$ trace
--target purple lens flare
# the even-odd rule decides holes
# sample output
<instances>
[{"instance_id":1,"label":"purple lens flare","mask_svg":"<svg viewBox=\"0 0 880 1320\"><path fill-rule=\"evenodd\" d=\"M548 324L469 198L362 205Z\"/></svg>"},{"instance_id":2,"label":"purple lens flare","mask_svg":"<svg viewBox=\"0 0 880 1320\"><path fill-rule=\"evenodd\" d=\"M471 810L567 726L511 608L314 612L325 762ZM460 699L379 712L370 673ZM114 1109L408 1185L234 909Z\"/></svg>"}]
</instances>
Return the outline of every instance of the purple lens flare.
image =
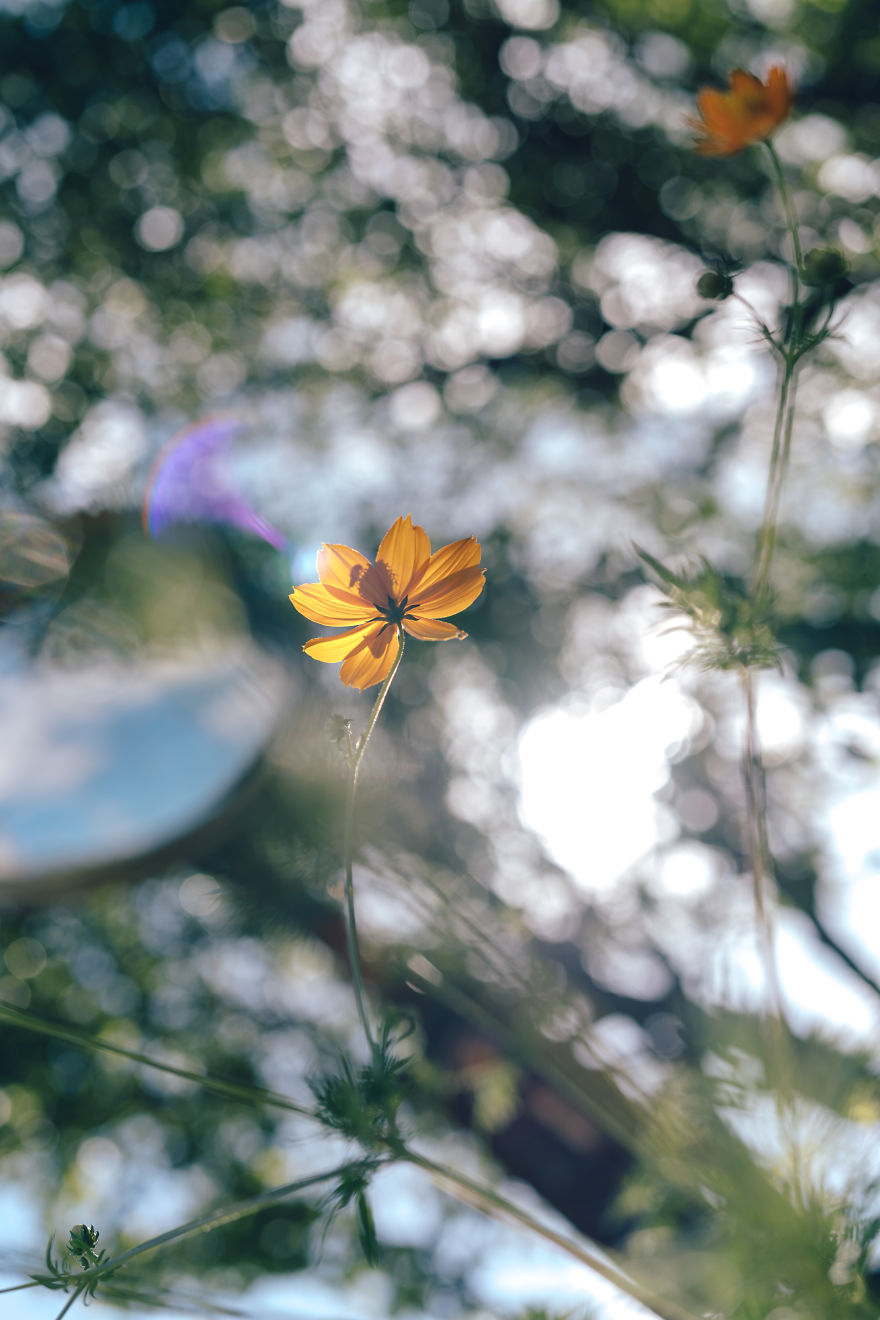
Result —
<instances>
[{"instance_id":1,"label":"purple lens flare","mask_svg":"<svg viewBox=\"0 0 880 1320\"><path fill-rule=\"evenodd\" d=\"M223 469L234 439L245 429L245 422L234 416L216 415L196 422L176 433L160 453L149 478L143 504L143 525L147 534L157 540L173 526L182 523L216 523L236 526L259 537L279 551L288 549L288 541L231 487Z\"/></svg>"}]
</instances>

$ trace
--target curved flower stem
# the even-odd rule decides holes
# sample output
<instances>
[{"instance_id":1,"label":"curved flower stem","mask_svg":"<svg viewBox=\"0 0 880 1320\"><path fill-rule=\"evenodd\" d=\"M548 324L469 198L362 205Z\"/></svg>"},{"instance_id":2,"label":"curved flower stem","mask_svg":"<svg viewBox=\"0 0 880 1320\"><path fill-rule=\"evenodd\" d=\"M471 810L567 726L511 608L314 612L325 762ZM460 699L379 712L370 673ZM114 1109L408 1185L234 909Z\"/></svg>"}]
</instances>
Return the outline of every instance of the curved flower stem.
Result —
<instances>
[{"instance_id":1,"label":"curved flower stem","mask_svg":"<svg viewBox=\"0 0 880 1320\"><path fill-rule=\"evenodd\" d=\"M772 559L776 544L781 493L790 458L795 411L798 362L804 350L801 335L799 304L803 263L799 231L793 203L780 159L772 142L768 138L763 144L767 150L793 247L794 261L790 265L792 292L791 317L782 341L774 341L781 352L782 360L778 400L769 465L763 515L756 546L751 599L758 611L767 605ZM747 803L748 827L747 847L754 877L756 914L775 1014L781 1021L781 1002L773 949L773 940L766 898L766 889L772 869L767 834L767 810L764 774L757 734L755 696L751 671L747 668L741 671L746 708L746 740L743 758L743 772Z\"/></svg>"},{"instance_id":2,"label":"curved flower stem","mask_svg":"<svg viewBox=\"0 0 880 1320\"><path fill-rule=\"evenodd\" d=\"M773 865L768 836L768 817L765 774L757 727L756 697L753 670L745 665L740 672L746 716L742 771L746 802L746 849L752 874L757 941L769 998L769 1013L760 1020L765 1039L767 1082L773 1088L780 1139L789 1148L791 1163L791 1188L796 1200L803 1200L801 1161L797 1131L794 1083L794 1062L783 1010L783 1000L776 955L770 891L773 881ZM796 401L797 374L800 360L816 340L805 335L802 298L803 257L795 209L779 156L769 139L765 144L792 244L793 260L790 264L791 304L780 338L771 340L781 355L779 390L762 520L756 544L751 593L754 610L762 614L769 606L771 567L777 539L781 494L791 454Z\"/></svg>"},{"instance_id":3,"label":"curved flower stem","mask_svg":"<svg viewBox=\"0 0 880 1320\"><path fill-rule=\"evenodd\" d=\"M783 363L778 407L775 421L763 515L757 543L753 591L753 599L758 609L764 604L768 589L771 564L776 542L780 497L790 455L795 411L797 363L787 351Z\"/></svg>"},{"instance_id":4,"label":"curved flower stem","mask_svg":"<svg viewBox=\"0 0 880 1320\"><path fill-rule=\"evenodd\" d=\"M794 261L791 266L792 296L793 308L797 306L800 293L800 279L803 268L803 259L798 224L791 195L781 162L772 141L765 139L764 143L770 159L775 182L778 189L787 227L791 236L793 247Z\"/></svg>"},{"instance_id":5,"label":"curved flower stem","mask_svg":"<svg viewBox=\"0 0 880 1320\"><path fill-rule=\"evenodd\" d=\"M767 591L771 561L775 545L780 496L790 454L794 419L797 365L806 347L802 334L800 297L803 260L798 223L791 195L782 165L773 143L768 139L763 144L766 148L792 244L794 259L790 265L791 285L791 303L790 316L780 344L783 360L779 399L770 462L764 512L758 543L754 588L754 602L760 608Z\"/></svg>"},{"instance_id":6,"label":"curved flower stem","mask_svg":"<svg viewBox=\"0 0 880 1320\"><path fill-rule=\"evenodd\" d=\"M790 1186L796 1201L804 1202L802 1161L797 1131L797 1117L794 1086L795 1064L784 1014L784 1003L775 948L774 927L769 890L773 877L773 865L767 834L767 817L766 782L758 735L753 677L751 670L744 668L741 673L746 709L746 730L743 754L743 776L746 792L747 846L752 874L759 954L764 967L770 1004L769 1016L760 1020L765 1039L767 1081L773 1085L775 1109L781 1142L788 1149L790 1161Z\"/></svg>"},{"instance_id":7,"label":"curved flower stem","mask_svg":"<svg viewBox=\"0 0 880 1320\"><path fill-rule=\"evenodd\" d=\"M85 1290L84 1286L77 1287L72 1296L68 1299L56 1318L56 1320L61 1320L70 1311L74 1304L80 1297Z\"/></svg>"},{"instance_id":8,"label":"curved flower stem","mask_svg":"<svg viewBox=\"0 0 880 1320\"><path fill-rule=\"evenodd\" d=\"M611 1135L625 1148L641 1158L647 1153L639 1141L635 1126L639 1121L635 1108L623 1095L610 1093L600 1099L566 1073L546 1050L546 1042L537 1031L530 1031L524 1022L507 1019L499 1012L486 1007L473 996L454 985L452 979L445 976L437 983L429 983L410 965L408 975L416 986L420 986L467 1021L488 1032L491 1037L504 1043L506 1048L525 1065L534 1069L575 1107ZM589 1041L581 1037L581 1043L592 1053ZM614 1069L608 1069L611 1079L615 1077ZM603 1059L601 1067L608 1067Z\"/></svg>"},{"instance_id":9,"label":"curved flower stem","mask_svg":"<svg viewBox=\"0 0 880 1320\"><path fill-rule=\"evenodd\" d=\"M194 1083L205 1090L245 1102L265 1104L305 1116L311 1116L312 1111L307 1107L296 1103L280 1093L257 1086L228 1080L169 1064L136 1050L131 1050L105 1039L90 1037L84 1033L61 1023L55 1023L32 1013L14 1008L7 1004L0 1004L0 1021L65 1042L86 1051L105 1053L124 1058L132 1062Z\"/></svg>"},{"instance_id":10,"label":"curved flower stem","mask_svg":"<svg viewBox=\"0 0 880 1320\"><path fill-rule=\"evenodd\" d=\"M78 1295L85 1287L125 1265L136 1258L172 1242L180 1242L222 1226L250 1216L299 1192L319 1184L344 1177L352 1167L352 1162L348 1161L331 1169L267 1191L231 1205L217 1209L139 1244L114 1257L106 1259L84 1272L78 1281Z\"/></svg>"},{"instance_id":11,"label":"curved flower stem","mask_svg":"<svg viewBox=\"0 0 880 1320\"><path fill-rule=\"evenodd\" d=\"M353 879L353 860L354 812L359 771L368 743L376 725L389 689L403 658L405 643L405 637L402 626L398 624L398 651L390 671L378 693L366 727L353 749L349 762L349 778L344 821L344 848L347 946L358 1013L367 1042L374 1056L378 1053L377 1045L372 1032L366 1006L366 995L362 972L356 922Z\"/></svg>"},{"instance_id":12,"label":"curved flower stem","mask_svg":"<svg viewBox=\"0 0 880 1320\"><path fill-rule=\"evenodd\" d=\"M646 1307L663 1320L698 1320L694 1315L676 1304L657 1296L637 1282L610 1258L610 1253L591 1244L582 1244L564 1235L511 1202L494 1190L473 1180L465 1175L403 1147L398 1150L400 1158L426 1171L438 1186L461 1201L502 1222L514 1222L559 1248Z\"/></svg>"},{"instance_id":13,"label":"curved flower stem","mask_svg":"<svg viewBox=\"0 0 880 1320\"><path fill-rule=\"evenodd\" d=\"M772 920L768 905L768 888L772 875L772 865L767 834L767 815L766 782L757 729L757 718L753 676L750 669L745 668L740 672L746 709L746 729L743 753L743 777L746 793L747 817L747 847L752 874L755 909L761 951L767 975L773 1017L782 1021L782 999L774 948Z\"/></svg>"}]
</instances>

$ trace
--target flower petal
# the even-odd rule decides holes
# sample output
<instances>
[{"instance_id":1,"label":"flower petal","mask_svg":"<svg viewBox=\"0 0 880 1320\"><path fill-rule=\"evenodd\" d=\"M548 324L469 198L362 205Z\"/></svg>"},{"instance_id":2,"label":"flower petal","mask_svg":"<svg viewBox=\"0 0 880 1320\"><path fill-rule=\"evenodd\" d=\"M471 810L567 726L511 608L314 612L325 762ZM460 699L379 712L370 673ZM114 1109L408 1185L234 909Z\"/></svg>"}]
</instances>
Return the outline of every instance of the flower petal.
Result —
<instances>
[{"instance_id":1,"label":"flower petal","mask_svg":"<svg viewBox=\"0 0 880 1320\"><path fill-rule=\"evenodd\" d=\"M424 589L433 586L441 579L464 569L474 567L480 563L481 547L474 537L468 537L450 544L439 549L434 553L411 583L409 593L411 598L420 597Z\"/></svg>"},{"instance_id":2,"label":"flower petal","mask_svg":"<svg viewBox=\"0 0 880 1320\"><path fill-rule=\"evenodd\" d=\"M414 578L429 560L431 555L430 540L422 527L411 523L411 514L397 519L383 538L376 555L376 566L380 571L384 568L390 579L391 593L399 603L406 595Z\"/></svg>"},{"instance_id":3,"label":"flower petal","mask_svg":"<svg viewBox=\"0 0 880 1320\"><path fill-rule=\"evenodd\" d=\"M334 593L320 582L296 586L290 596L291 601L297 611L311 621L328 626L343 626L360 621L365 622L375 617L375 610L370 602L345 593Z\"/></svg>"},{"instance_id":4,"label":"flower petal","mask_svg":"<svg viewBox=\"0 0 880 1320\"><path fill-rule=\"evenodd\" d=\"M734 69L729 76L730 93L728 99L746 100L762 98L765 91L764 85L757 76L743 69Z\"/></svg>"},{"instance_id":5,"label":"flower petal","mask_svg":"<svg viewBox=\"0 0 880 1320\"><path fill-rule=\"evenodd\" d=\"M399 644L396 627L390 624L384 624L375 632L366 634L363 641L351 652L341 667L340 678L346 685L362 690L383 681L390 671L398 652Z\"/></svg>"},{"instance_id":6,"label":"flower petal","mask_svg":"<svg viewBox=\"0 0 880 1320\"><path fill-rule=\"evenodd\" d=\"M325 587L332 588L363 597L375 605L386 605L386 594L371 562L359 552L345 545L324 543L317 557L318 576Z\"/></svg>"},{"instance_id":7,"label":"flower petal","mask_svg":"<svg viewBox=\"0 0 880 1320\"><path fill-rule=\"evenodd\" d=\"M338 663L367 642L370 637L375 635L386 625L371 623L331 636L311 639L304 644L303 650L313 658L326 663Z\"/></svg>"},{"instance_id":8,"label":"flower petal","mask_svg":"<svg viewBox=\"0 0 880 1320\"><path fill-rule=\"evenodd\" d=\"M720 120L726 123L728 119L727 104L728 99L725 94L715 88L704 88L698 94L696 99L699 113L706 125L711 126Z\"/></svg>"},{"instance_id":9,"label":"flower petal","mask_svg":"<svg viewBox=\"0 0 880 1320\"><path fill-rule=\"evenodd\" d=\"M715 89L707 88L698 93L697 103L701 118L690 118L690 125L695 131L703 135L703 140L696 145L702 154L715 155L725 155L732 154L746 146L749 140L747 128L736 113L730 97Z\"/></svg>"},{"instance_id":10,"label":"flower petal","mask_svg":"<svg viewBox=\"0 0 880 1320\"><path fill-rule=\"evenodd\" d=\"M790 113L793 97L793 90L784 67L777 65L770 68L767 79L767 97L769 107L776 123L782 122Z\"/></svg>"},{"instance_id":11,"label":"flower petal","mask_svg":"<svg viewBox=\"0 0 880 1320\"><path fill-rule=\"evenodd\" d=\"M425 591L421 590L408 602L407 613L410 617L436 619L460 611L472 603L483 590L485 573L477 567L469 567L443 578Z\"/></svg>"},{"instance_id":12,"label":"flower petal","mask_svg":"<svg viewBox=\"0 0 880 1320\"><path fill-rule=\"evenodd\" d=\"M403 627L406 633L420 640L431 641L440 641L456 639L461 640L468 635L454 624L426 619L413 619L405 617L403 623Z\"/></svg>"},{"instance_id":13,"label":"flower petal","mask_svg":"<svg viewBox=\"0 0 880 1320\"><path fill-rule=\"evenodd\" d=\"M750 144L766 139L777 126L787 118L792 105L792 91L785 68L777 65L769 70L766 84L753 74L741 69L733 70L729 78L729 90L725 93L709 88L702 89L697 96L698 118L691 117L688 122L698 135L697 150L706 155L723 156L734 154Z\"/></svg>"}]
</instances>

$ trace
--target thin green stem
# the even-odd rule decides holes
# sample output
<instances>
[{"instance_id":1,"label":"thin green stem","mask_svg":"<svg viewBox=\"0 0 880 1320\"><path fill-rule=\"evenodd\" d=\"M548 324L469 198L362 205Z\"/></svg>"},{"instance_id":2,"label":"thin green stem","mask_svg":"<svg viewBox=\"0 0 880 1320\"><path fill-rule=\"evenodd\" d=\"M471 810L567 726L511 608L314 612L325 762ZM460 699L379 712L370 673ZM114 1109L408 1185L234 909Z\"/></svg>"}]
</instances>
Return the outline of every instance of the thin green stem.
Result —
<instances>
[{"instance_id":1,"label":"thin green stem","mask_svg":"<svg viewBox=\"0 0 880 1320\"><path fill-rule=\"evenodd\" d=\"M138 1257L173 1242L179 1243L195 1236L252 1215L289 1197L316 1185L343 1177L353 1168L350 1160L331 1169L264 1192L226 1207L217 1209L137 1245L115 1257L110 1258L84 1272L81 1278L81 1286L84 1287L127 1264Z\"/></svg>"},{"instance_id":2,"label":"thin green stem","mask_svg":"<svg viewBox=\"0 0 880 1320\"><path fill-rule=\"evenodd\" d=\"M255 1101L305 1116L312 1116L312 1111L288 1099L279 1093L248 1084L229 1081L165 1063L144 1054L99 1038L92 1038L74 1029L0 1003L0 1019L12 1025L71 1044L84 1050L111 1054L181 1079L191 1081L208 1091L245 1101Z\"/></svg>"},{"instance_id":3,"label":"thin green stem","mask_svg":"<svg viewBox=\"0 0 880 1320\"><path fill-rule=\"evenodd\" d=\"M452 978L444 976L439 984L426 979L410 966L407 975L415 984L468 1021L487 1031L493 1038L504 1041L506 1048L525 1065L535 1069L550 1084L554 1086L581 1112L633 1153L645 1155L639 1144L636 1125L640 1117L631 1102L618 1091L613 1094L599 1072L594 1086L588 1090L554 1061L537 1034L524 1028L521 1019L491 1010L454 984ZM607 1091L607 1103L602 1103L594 1093L600 1086Z\"/></svg>"},{"instance_id":4,"label":"thin green stem","mask_svg":"<svg viewBox=\"0 0 880 1320\"><path fill-rule=\"evenodd\" d=\"M747 845L752 876L759 953L764 967L770 1004L769 1016L761 1019L765 1042L767 1081L773 1085L777 1120L781 1142L789 1147L791 1166L790 1184L795 1199L803 1203L802 1163L797 1132L794 1087L795 1065L784 1015L784 1003L776 955L770 888L773 881L773 866L767 832L767 810L766 781L757 727L757 715L753 676L751 670L743 669L741 674L746 710L746 727L743 754L743 776L746 792L747 814Z\"/></svg>"},{"instance_id":5,"label":"thin green stem","mask_svg":"<svg viewBox=\"0 0 880 1320\"><path fill-rule=\"evenodd\" d=\"M740 674L746 713L742 768L746 802L746 849L752 874L757 939L769 997L769 1013L760 1018L765 1040L767 1081L773 1088L780 1139L790 1145L792 1173L791 1184L795 1200L802 1200L801 1157L798 1144L794 1088L794 1061L783 1011L783 1000L776 955L770 889L773 882L773 866L768 837L768 810L765 773L758 734L753 670L744 667ZM782 355L778 401L771 450L763 515L756 546L751 599L757 612L768 606L772 562L777 538L781 495L791 455L799 361L814 341L805 335L801 298L803 259L796 213L781 161L769 139L765 144L792 244L794 260L790 263L791 307L779 341L771 340Z\"/></svg>"},{"instance_id":6,"label":"thin green stem","mask_svg":"<svg viewBox=\"0 0 880 1320\"><path fill-rule=\"evenodd\" d=\"M405 646L405 634L401 625L398 625L398 651L390 671L381 686L370 715L366 728L357 742L350 772L352 781L356 784L359 771L368 743L379 717L389 689L403 658Z\"/></svg>"},{"instance_id":7,"label":"thin green stem","mask_svg":"<svg viewBox=\"0 0 880 1320\"><path fill-rule=\"evenodd\" d=\"M790 455L795 406L797 364L805 349L802 337L800 298L803 260L798 223L790 191L778 153L770 139L763 143L767 151L793 248L794 260L790 265L791 285L791 302L790 317L781 345L771 338L771 342L781 350L783 361L778 405L770 461L763 519L758 539L753 596L759 609L765 601L776 539L780 497Z\"/></svg>"},{"instance_id":8,"label":"thin green stem","mask_svg":"<svg viewBox=\"0 0 880 1320\"><path fill-rule=\"evenodd\" d=\"M402 1159L426 1171L439 1186L457 1199L503 1222L514 1221L565 1252L665 1320L696 1320L695 1316L683 1308L652 1293L611 1260L609 1252L592 1244L583 1244L564 1235L506 1199L493 1189L477 1182L467 1176L403 1147L399 1153Z\"/></svg>"},{"instance_id":9,"label":"thin green stem","mask_svg":"<svg viewBox=\"0 0 880 1320\"><path fill-rule=\"evenodd\" d=\"M791 266L792 292L793 309L797 306L800 294L800 282L803 269L803 259L798 225L791 195L780 159L772 142L768 139L763 142L770 158L773 175L778 189L787 227L791 236L795 261Z\"/></svg>"},{"instance_id":10,"label":"thin green stem","mask_svg":"<svg viewBox=\"0 0 880 1320\"><path fill-rule=\"evenodd\" d=\"M66 1302L56 1318L56 1320L61 1320L69 1311L85 1290L84 1286L80 1286Z\"/></svg>"},{"instance_id":11,"label":"thin green stem","mask_svg":"<svg viewBox=\"0 0 880 1320\"><path fill-rule=\"evenodd\" d=\"M450 894L448 887L439 884L428 875L421 875L421 882L447 910L451 920L464 927L466 931L486 953L487 961L499 979L517 975L520 971L519 966L512 966L509 951L502 949L483 925L468 915L465 904L458 900L454 892ZM526 1028L518 1019L516 1032L506 1023L514 1048L521 1055L526 1047L524 1038L528 1033L529 1059L545 1056L547 1042L529 1018ZM599 1056L590 1039L590 1024L585 1022L578 1043L595 1058L597 1065L616 1083L619 1077L625 1075L623 1070ZM496 1033L504 1025L477 1001L462 992L461 1003L471 1005L465 1012L473 1021L476 1014L493 1023L492 1031ZM422 977L409 967L407 976L419 978L427 993L442 993L442 988ZM519 992L526 1001L532 994L527 977L527 964L519 977ZM647 1105L649 1096L630 1076L626 1075L626 1084L632 1091L638 1091ZM616 1108L632 1108L622 1095L615 1097ZM605 1110L602 1119L603 1124L614 1123L612 1116ZM435 956L433 963L442 976L443 970ZM423 903L423 909L426 917L434 913ZM418 901L418 896L411 894L410 901ZM489 953L495 960L493 966ZM449 978L443 977L442 985Z\"/></svg>"},{"instance_id":12,"label":"thin green stem","mask_svg":"<svg viewBox=\"0 0 880 1320\"><path fill-rule=\"evenodd\" d=\"M349 763L349 777L345 811L343 838L344 848L347 947L358 1014L368 1044L375 1058L378 1048L370 1026L357 932L353 877L355 804L359 772L368 744L376 725L389 689L403 658L405 643L405 637L402 626L398 625L398 650L392 666L378 693L365 730L357 742Z\"/></svg>"},{"instance_id":13,"label":"thin green stem","mask_svg":"<svg viewBox=\"0 0 880 1320\"><path fill-rule=\"evenodd\" d=\"M741 672L741 676L746 712L746 724L743 754L743 777L746 794L747 816L747 849L752 872L755 909L762 955L766 969L773 1016L782 1019L782 999L776 963L772 922L768 900L768 890L772 876L772 865L767 834L767 811L766 782L757 728L757 717L753 673L745 667Z\"/></svg>"},{"instance_id":14,"label":"thin green stem","mask_svg":"<svg viewBox=\"0 0 880 1320\"><path fill-rule=\"evenodd\" d=\"M770 456L764 509L756 547L752 594L755 607L760 610L767 604L772 562L777 536L781 494L790 459L796 403L797 365L801 355L799 311L800 285L803 262L798 225L791 196L780 159L771 141L765 143L793 246L794 260L790 267L792 287L791 323L784 342L778 401ZM742 674L746 711L746 741L743 760L743 774L747 800L748 828L747 844L754 879L756 916L776 1015L781 1018L781 1002L766 900L766 890L771 870L770 854L767 838L767 810L764 773L758 741L754 687L751 673L747 668Z\"/></svg>"},{"instance_id":15,"label":"thin green stem","mask_svg":"<svg viewBox=\"0 0 880 1320\"><path fill-rule=\"evenodd\" d=\"M757 607L762 607L768 590L771 565L776 543L780 498L790 456L795 410L797 364L786 354L782 369L779 398L776 414L762 521L758 536L752 597Z\"/></svg>"}]
</instances>

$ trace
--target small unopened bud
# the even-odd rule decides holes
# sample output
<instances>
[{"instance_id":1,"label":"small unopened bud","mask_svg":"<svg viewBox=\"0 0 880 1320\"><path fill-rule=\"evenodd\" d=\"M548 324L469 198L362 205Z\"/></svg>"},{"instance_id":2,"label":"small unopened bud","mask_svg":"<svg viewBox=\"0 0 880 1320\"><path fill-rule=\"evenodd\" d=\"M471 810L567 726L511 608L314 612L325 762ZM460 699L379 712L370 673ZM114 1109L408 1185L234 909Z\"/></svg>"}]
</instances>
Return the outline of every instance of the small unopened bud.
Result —
<instances>
[{"instance_id":1,"label":"small unopened bud","mask_svg":"<svg viewBox=\"0 0 880 1320\"><path fill-rule=\"evenodd\" d=\"M733 290L733 281L730 276L719 271L706 270L699 277L696 285L697 293L703 298L721 301L729 297Z\"/></svg>"},{"instance_id":2,"label":"small unopened bud","mask_svg":"<svg viewBox=\"0 0 880 1320\"><path fill-rule=\"evenodd\" d=\"M90 1249L95 1247L100 1235L93 1225L77 1224L70 1229L70 1236L71 1250L78 1252L86 1248Z\"/></svg>"},{"instance_id":3,"label":"small unopened bud","mask_svg":"<svg viewBox=\"0 0 880 1320\"><path fill-rule=\"evenodd\" d=\"M833 283L846 273L847 263L841 252L834 248L827 247L814 249L807 253L803 263L803 279L805 284L814 287L819 287Z\"/></svg>"},{"instance_id":4,"label":"small unopened bud","mask_svg":"<svg viewBox=\"0 0 880 1320\"><path fill-rule=\"evenodd\" d=\"M104 1255L104 1250L97 1256L94 1250L101 1233L92 1225L77 1224L70 1229L67 1247L68 1252L78 1259L83 1269L88 1270L91 1266L99 1264Z\"/></svg>"}]
</instances>

